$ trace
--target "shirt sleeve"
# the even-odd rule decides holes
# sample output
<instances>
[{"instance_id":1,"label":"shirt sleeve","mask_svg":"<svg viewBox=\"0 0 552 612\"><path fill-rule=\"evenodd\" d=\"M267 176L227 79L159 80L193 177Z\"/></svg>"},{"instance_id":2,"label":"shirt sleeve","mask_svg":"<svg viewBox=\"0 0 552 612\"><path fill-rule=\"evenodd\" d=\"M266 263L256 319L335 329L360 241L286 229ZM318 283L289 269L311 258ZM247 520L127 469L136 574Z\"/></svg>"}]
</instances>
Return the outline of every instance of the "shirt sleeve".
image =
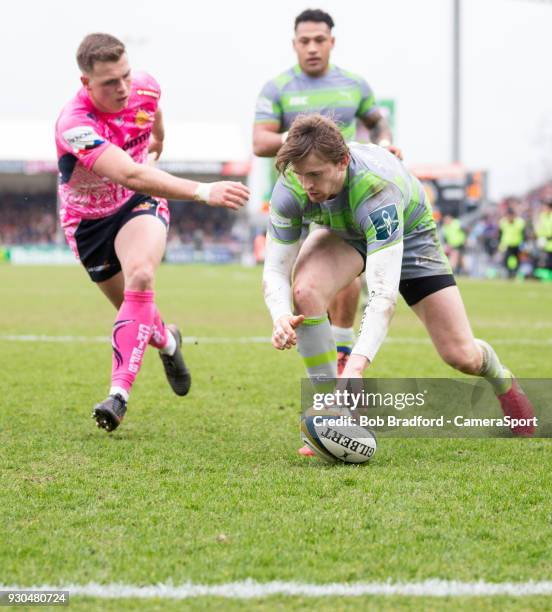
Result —
<instances>
[{"instance_id":1,"label":"shirt sleeve","mask_svg":"<svg viewBox=\"0 0 552 612\"><path fill-rule=\"evenodd\" d=\"M358 340L352 350L353 354L364 355L371 363L387 335L388 328L395 309L401 274L401 268L404 245L400 242L394 244L385 250L377 252L371 257L367 259L365 272L368 290L368 301L363 314Z\"/></svg>"},{"instance_id":2,"label":"shirt sleeve","mask_svg":"<svg viewBox=\"0 0 552 612\"><path fill-rule=\"evenodd\" d=\"M300 240L301 234L303 217L303 213L298 195L294 193L292 186L284 177L280 176L274 188L270 202L268 226L268 234L277 242L288 244L292 244Z\"/></svg>"},{"instance_id":3,"label":"shirt sleeve","mask_svg":"<svg viewBox=\"0 0 552 612\"><path fill-rule=\"evenodd\" d=\"M367 255L403 241L404 229L404 215L403 196L399 189L390 183L386 183L385 186L375 183L372 188L368 186L365 194L355 211L355 219L365 236L367 243Z\"/></svg>"},{"instance_id":4,"label":"shirt sleeve","mask_svg":"<svg viewBox=\"0 0 552 612\"><path fill-rule=\"evenodd\" d=\"M280 94L278 89L272 81L265 84L257 99L255 113L255 124L272 123L281 126L282 122L282 109L280 101Z\"/></svg>"},{"instance_id":5,"label":"shirt sleeve","mask_svg":"<svg viewBox=\"0 0 552 612\"><path fill-rule=\"evenodd\" d=\"M110 142L104 137L100 133L99 127L96 121L83 112L79 112L61 116L56 126L56 139L59 148L66 153L74 155L88 170L92 170L93 165L101 154L110 146Z\"/></svg>"},{"instance_id":6,"label":"shirt sleeve","mask_svg":"<svg viewBox=\"0 0 552 612\"><path fill-rule=\"evenodd\" d=\"M359 81L359 85L361 96L360 102L357 111L356 116L360 118L368 117L372 114L380 110L376 103L374 92L366 81L362 77Z\"/></svg>"}]
</instances>

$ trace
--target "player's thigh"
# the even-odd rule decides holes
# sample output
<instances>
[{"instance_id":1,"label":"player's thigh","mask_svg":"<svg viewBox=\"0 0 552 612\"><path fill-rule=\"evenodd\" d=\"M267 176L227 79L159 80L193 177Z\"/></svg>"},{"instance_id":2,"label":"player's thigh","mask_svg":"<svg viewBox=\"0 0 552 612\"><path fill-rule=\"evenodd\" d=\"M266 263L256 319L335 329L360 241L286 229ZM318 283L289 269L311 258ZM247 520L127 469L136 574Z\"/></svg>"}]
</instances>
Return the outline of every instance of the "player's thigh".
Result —
<instances>
[{"instance_id":1,"label":"player's thigh","mask_svg":"<svg viewBox=\"0 0 552 612\"><path fill-rule=\"evenodd\" d=\"M358 307L361 288L361 284L360 277L358 277L337 293L329 306L328 310L332 323L339 327L353 327L354 321Z\"/></svg>"},{"instance_id":2,"label":"player's thigh","mask_svg":"<svg viewBox=\"0 0 552 612\"><path fill-rule=\"evenodd\" d=\"M162 260L166 245L167 233L166 225L156 216L144 214L130 218L120 229L115 240L115 250L124 274L138 266L149 266L156 269Z\"/></svg>"},{"instance_id":3,"label":"player's thigh","mask_svg":"<svg viewBox=\"0 0 552 612\"><path fill-rule=\"evenodd\" d=\"M474 337L458 287L454 285L443 288L427 296L411 307L424 324L435 346L440 354L450 353L452 349L473 343Z\"/></svg>"},{"instance_id":4,"label":"player's thigh","mask_svg":"<svg viewBox=\"0 0 552 612\"><path fill-rule=\"evenodd\" d=\"M364 261L357 250L334 233L324 229L317 229L310 233L301 247L294 269L294 284L315 283L317 290L326 297L331 298L339 291L348 285L363 271Z\"/></svg>"},{"instance_id":5,"label":"player's thigh","mask_svg":"<svg viewBox=\"0 0 552 612\"><path fill-rule=\"evenodd\" d=\"M358 304L359 299L361 291L361 278L357 276L357 277L340 291L335 297L335 302L340 304L342 303L348 305L352 303L354 309L354 304Z\"/></svg>"}]
</instances>

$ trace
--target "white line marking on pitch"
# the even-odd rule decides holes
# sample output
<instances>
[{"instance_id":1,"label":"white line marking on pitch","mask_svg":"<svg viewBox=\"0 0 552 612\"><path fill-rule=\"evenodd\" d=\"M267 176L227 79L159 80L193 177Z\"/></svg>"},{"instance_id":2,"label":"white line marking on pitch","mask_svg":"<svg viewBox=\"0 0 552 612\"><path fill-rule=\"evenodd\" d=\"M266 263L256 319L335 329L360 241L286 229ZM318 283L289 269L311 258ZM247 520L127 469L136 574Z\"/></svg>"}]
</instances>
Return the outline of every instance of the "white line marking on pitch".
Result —
<instances>
[{"instance_id":1,"label":"white line marking on pitch","mask_svg":"<svg viewBox=\"0 0 552 612\"><path fill-rule=\"evenodd\" d=\"M112 340L106 336L39 335L20 335L4 334L0 336L0 341L10 342L63 343L107 343ZM184 344L270 344L271 338L262 336L238 337L195 337L189 336L182 339ZM487 341L499 345L526 345L545 346L552 345L552 338L518 338L512 339L500 338ZM384 341L393 344L431 344L431 340L427 338L413 337L390 337Z\"/></svg>"},{"instance_id":2,"label":"white line marking on pitch","mask_svg":"<svg viewBox=\"0 0 552 612\"><path fill-rule=\"evenodd\" d=\"M48 585L34 586L0 585L0 590L62 590L69 591L70 596L84 596L108 599L122 599L135 598L144 599L159 598L180 600L205 596L239 599L263 598L273 596L334 597L354 597L371 595L392 596L433 597L480 597L503 596L519 597L552 595L552 581L513 583L464 582L432 579L420 582L340 583L316 584L277 581L262 583L251 580L229 583L207 585L187 583L177 586L170 584L160 584L148 586L140 586L120 584L104 584L91 583L84 585L71 584L54 586Z\"/></svg>"}]
</instances>

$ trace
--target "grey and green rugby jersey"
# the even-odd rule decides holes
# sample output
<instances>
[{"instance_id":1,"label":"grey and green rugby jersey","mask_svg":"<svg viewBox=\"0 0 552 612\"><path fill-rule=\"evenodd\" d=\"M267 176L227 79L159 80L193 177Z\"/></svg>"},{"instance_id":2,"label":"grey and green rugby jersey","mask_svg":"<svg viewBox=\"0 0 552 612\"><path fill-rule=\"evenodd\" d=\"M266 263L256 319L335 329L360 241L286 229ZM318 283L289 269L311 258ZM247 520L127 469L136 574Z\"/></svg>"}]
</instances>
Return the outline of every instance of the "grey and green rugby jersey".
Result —
<instances>
[{"instance_id":1,"label":"grey and green rugby jersey","mask_svg":"<svg viewBox=\"0 0 552 612\"><path fill-rule=\"evenodd\" d=\"M270 203L268 230L271 237L277 241L288 244L296 243L300 238L302 225L305 220L327 228L347 240L366 239L368 254L402 241L403 237L421 226L435 227L431 209L421 183L407 171L399 159L384 148L375 145L351 143L349 147L351 157L344 186L341 192L334 198L319 204L311 202L295 174L290 170L280 177L275 185Z\"/></svg>"},{"instance_id":2,"label":"grey and green rugby jersey","mask_svg":"<svg viewBox=\"0 0 552 612\"><path fill-rule=\"evenodd\" d=\"M356 129L356 118L367 117L379 110L376 104L373 92L364 79L352 73L332 65L324 76L310 77L297 65L265 84L257 100L255 120L255 124L268 123L276 124L282 132L288 131L295 117L301 114L317 112L331 118L338 124L346 141L354 140Z\"/></svg>"}]
</instances>

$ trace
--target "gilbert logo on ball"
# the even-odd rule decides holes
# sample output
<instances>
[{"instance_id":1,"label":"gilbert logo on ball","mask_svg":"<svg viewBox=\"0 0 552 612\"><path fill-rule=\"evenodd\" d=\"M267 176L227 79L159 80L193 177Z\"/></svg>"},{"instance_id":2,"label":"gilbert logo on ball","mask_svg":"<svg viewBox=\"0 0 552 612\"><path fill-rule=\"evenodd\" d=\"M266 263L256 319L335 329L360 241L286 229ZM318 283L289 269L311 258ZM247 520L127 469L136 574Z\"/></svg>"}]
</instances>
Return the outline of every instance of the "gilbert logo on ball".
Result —
<instances>
[{"instance_id":1,"label":"gilbert logo on ball","mask_svg":"<svg viewBox=\"0 0 552 612\"><path fill-rule=\"evenodd\" d=\"M325 461L335 463L339 461L359 464L368 462L375 454L377 447L376 435L369 430L356 424L355 419L348 411L336 410L319 410L309 409L303 414L300 427L301 437L304 443L318 456Z\"/></svg>"}]
</instances>

